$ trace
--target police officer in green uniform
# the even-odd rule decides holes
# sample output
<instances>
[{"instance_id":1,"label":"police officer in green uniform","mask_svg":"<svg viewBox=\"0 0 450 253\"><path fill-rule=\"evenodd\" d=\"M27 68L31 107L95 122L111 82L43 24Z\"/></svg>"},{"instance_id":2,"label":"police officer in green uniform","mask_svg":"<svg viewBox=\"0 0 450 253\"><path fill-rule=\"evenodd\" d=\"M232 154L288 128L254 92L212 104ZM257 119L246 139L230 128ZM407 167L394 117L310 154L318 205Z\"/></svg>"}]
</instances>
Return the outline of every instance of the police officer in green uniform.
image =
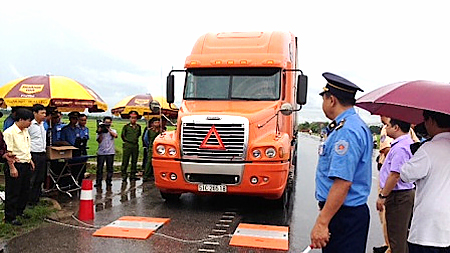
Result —
<instances>
[{"instance_id":1,"label":"police officer in green uniform","mask_svg":"<svg viewBox=\"0 0 450 253\"><path fill-rule=\"evenodd\" d=\"M161 133L161 129L160 118L154 117L149 121L150 127L145 133L144 141L148 143L149 148L148 155L147 163L145 168L144 173L143 181L146 182L153 178L154 177L153 172L152 160L153 150L153 143L156 137Z\"/></svg>"},{"instance_id":2,"label":"police officer in green uniform","mask_svg":"<svg viewBox=\"0 0 450 253\"><path fill-rule=\"evenodd\" d=\"M136 175L137 169L137 163L139 148L139 138L141 134L141 126L137 122L139 115L136 111L131 111L129 114L130 119L130 123L126 124L123 128L121 133L121 137L123 141L123 153L121 170L122 180L125 181L127 180L127 169L131 155L131 167L130 180L140 180Z\"/></svg>"},{"instance_id":3,"label":"police officer in green uniform","mask_svg":"<svg viewBox=\"0 0 450 253\"><path fill-rule=\"evenodd\" d=\"M325 114L332 122L328 127L329 134L327 140L319 146L319 159L316 174L316 198L319 203L320 212L311 233L311 244L313 248L322 248L322 252L344 252L365 253L370 216L367 201L371 189L372 173L372 150L373 146L371 132L367 126L357 114L354 109L356 91L361 89L351 82L337 75L330 73L323 73L323 77L327 80L326 86L321 94L323 98L322 108Z\"/></svg>"}]
</instances>

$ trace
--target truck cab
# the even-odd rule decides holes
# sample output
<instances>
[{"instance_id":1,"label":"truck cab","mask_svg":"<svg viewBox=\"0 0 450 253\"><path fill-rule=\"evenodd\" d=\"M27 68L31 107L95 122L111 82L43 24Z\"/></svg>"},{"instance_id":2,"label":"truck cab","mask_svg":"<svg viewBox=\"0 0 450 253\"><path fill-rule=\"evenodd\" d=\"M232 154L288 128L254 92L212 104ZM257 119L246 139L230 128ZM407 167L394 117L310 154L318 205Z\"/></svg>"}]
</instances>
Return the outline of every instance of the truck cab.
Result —
<instances>
[{"instance_id":1,"label":"truck cab","mask_svg":"<svg viewBox=\"0 0 450 253\"><path fill-rule=\"evenodd\" d=\"M191 53L186 59L184 70L174 70L169 73L167 87L167 102L174 103L174 72L185 72L185 82L182 101L178 114L176 130L165 132L155 139L152 161L156 185L165 199L177 199L182 193L189 192L197 194L234 194L260 196L270 199L279 199L284 197L289 189L295 169L296 127L296 113L306 101L307 78L297 67L297 38L289 32L251 32L247 33L208 33L198 39Z\"/></svg>"}]
</instances>

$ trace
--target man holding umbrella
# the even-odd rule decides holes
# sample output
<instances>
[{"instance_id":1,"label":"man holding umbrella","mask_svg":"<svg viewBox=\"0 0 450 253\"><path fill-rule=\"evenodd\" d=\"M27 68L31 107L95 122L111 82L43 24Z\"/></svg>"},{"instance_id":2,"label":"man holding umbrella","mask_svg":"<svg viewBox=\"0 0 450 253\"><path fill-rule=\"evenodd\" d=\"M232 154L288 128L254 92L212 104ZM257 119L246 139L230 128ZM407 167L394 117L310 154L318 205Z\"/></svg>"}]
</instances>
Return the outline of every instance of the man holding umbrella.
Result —
<instances>
[{"instance_id":1,"label":"man holding umbrella","mask_svg":"<svg viewBox=\"0 0 450 253\"><path fill-rule=\"evenodd\" d=\"M319 148L319 158L316 175L316 198L319 202L319 206L321 210L311 233L311 244L313 248L323 248L323 252L365 252L369 223L369 210L367 204L367 200L370 193L372 177L372 150L373 146L371 131L356 113L353 107L357 90L362 91L358 86L340 76L330 73L324 73L323 77L328 81L322 93L323 101L322 108L326 117L334 121L328 126L329 133L328 138Z\"/></svg>"},{"instance_id":2,"label":"man holding umbrella","mask_svg":"<svg viewBox=\"0 0 450 253\"><path fill-rule=\"evenodd\" d=\"M432 139L421 146L410 160L403 165L400 172L401 179L405 182L415 182L416 186L416 197L414 205L412 221L408 239L409 245L409 253L443 253L450 252L450 210L449 206L450 186L450 165L448 158L450 151L450 115L431 111L425 110L423 114L426 129Z\"/></svg>"}]
</instances>

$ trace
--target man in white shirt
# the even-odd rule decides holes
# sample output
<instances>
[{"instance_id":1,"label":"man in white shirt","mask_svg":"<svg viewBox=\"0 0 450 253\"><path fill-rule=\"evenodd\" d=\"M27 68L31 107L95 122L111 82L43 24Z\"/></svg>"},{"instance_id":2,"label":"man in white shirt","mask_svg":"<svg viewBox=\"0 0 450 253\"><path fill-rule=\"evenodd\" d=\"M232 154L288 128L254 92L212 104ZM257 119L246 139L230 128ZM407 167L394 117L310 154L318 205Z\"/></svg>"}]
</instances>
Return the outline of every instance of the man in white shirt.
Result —
<instances>
[{"instance_id":1,"label":"man in white shirt","mask_svg":"<svg viewBox=\"0 0 450 253\"><path fill-rule=\"evenodd\" d=\"M28 130L31 138L31 151L32 159L35 165L35 169L32 175L30 185L31 183L31 190L29 200L29 205L33 206L37 204L41 195L42 189L42 185L45 179L46 173L46 131L43 123L46 117L46 110L44 106L40 104L35 104L32 109L34 117Z\"/></svg>"},{"instance_id":2,"label":"man in white shirt","mask_svg":"<svg viewBox=\"0 0 450 253\"><path fill-rule=\"evenodd\" d=\"M450 152L450 115L429 111L424 111L425 126L432 140L425 143L421 146L411 159L402 166L400 176L404 182L416 182L416 196L413 213L413 217L408 239L409 253L441 253L450 252L450 164L448 159Z\"/></svg>"},{"instance_id":3,"label":"man in white shirt","mask_svg":"<svg viewBox=\"0 0 450 253\"><path fill-rule=\"evenodd\" d=\"M113 167L115 152L115 146L114 142L118 135L115 129L111 129L112 117L106 116L101 124L100 123L97 129L97 141L99 144L97 155L97 162L96 183L94 187L102 188L103 170L104 164L106 160L106 171L107 169L106 182L107 188L112 186Z\"/></svg>"}]
</instances>

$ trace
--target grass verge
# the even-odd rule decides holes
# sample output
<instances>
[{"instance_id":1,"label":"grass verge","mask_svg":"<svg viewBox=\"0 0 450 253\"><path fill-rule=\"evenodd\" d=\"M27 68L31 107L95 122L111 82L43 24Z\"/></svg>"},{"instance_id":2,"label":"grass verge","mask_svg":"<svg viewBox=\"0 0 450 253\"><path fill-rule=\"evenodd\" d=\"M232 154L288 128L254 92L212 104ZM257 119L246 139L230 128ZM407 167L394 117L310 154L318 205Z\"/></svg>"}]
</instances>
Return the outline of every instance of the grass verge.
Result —
<instances>
[{"instance_id":1,"label":"grass verge","mask_svg":"<svg viewBox=\"0 0 450 253\"><path fill-rule=\"evenodd\" d=\"M56 211L50 202L41 199L41 202L33 208L28 208L23 212L31 217L29 219L19 218L19 220L24 224L21 226L14 226L10 224L6 224L3 220L4 216L4 203L0 203L0 217L2 221L0 224L0 240L7 240L19 235L27 233L40 226L44 221L43 219L52 213Z\"/></svg>"}]
</instances>

